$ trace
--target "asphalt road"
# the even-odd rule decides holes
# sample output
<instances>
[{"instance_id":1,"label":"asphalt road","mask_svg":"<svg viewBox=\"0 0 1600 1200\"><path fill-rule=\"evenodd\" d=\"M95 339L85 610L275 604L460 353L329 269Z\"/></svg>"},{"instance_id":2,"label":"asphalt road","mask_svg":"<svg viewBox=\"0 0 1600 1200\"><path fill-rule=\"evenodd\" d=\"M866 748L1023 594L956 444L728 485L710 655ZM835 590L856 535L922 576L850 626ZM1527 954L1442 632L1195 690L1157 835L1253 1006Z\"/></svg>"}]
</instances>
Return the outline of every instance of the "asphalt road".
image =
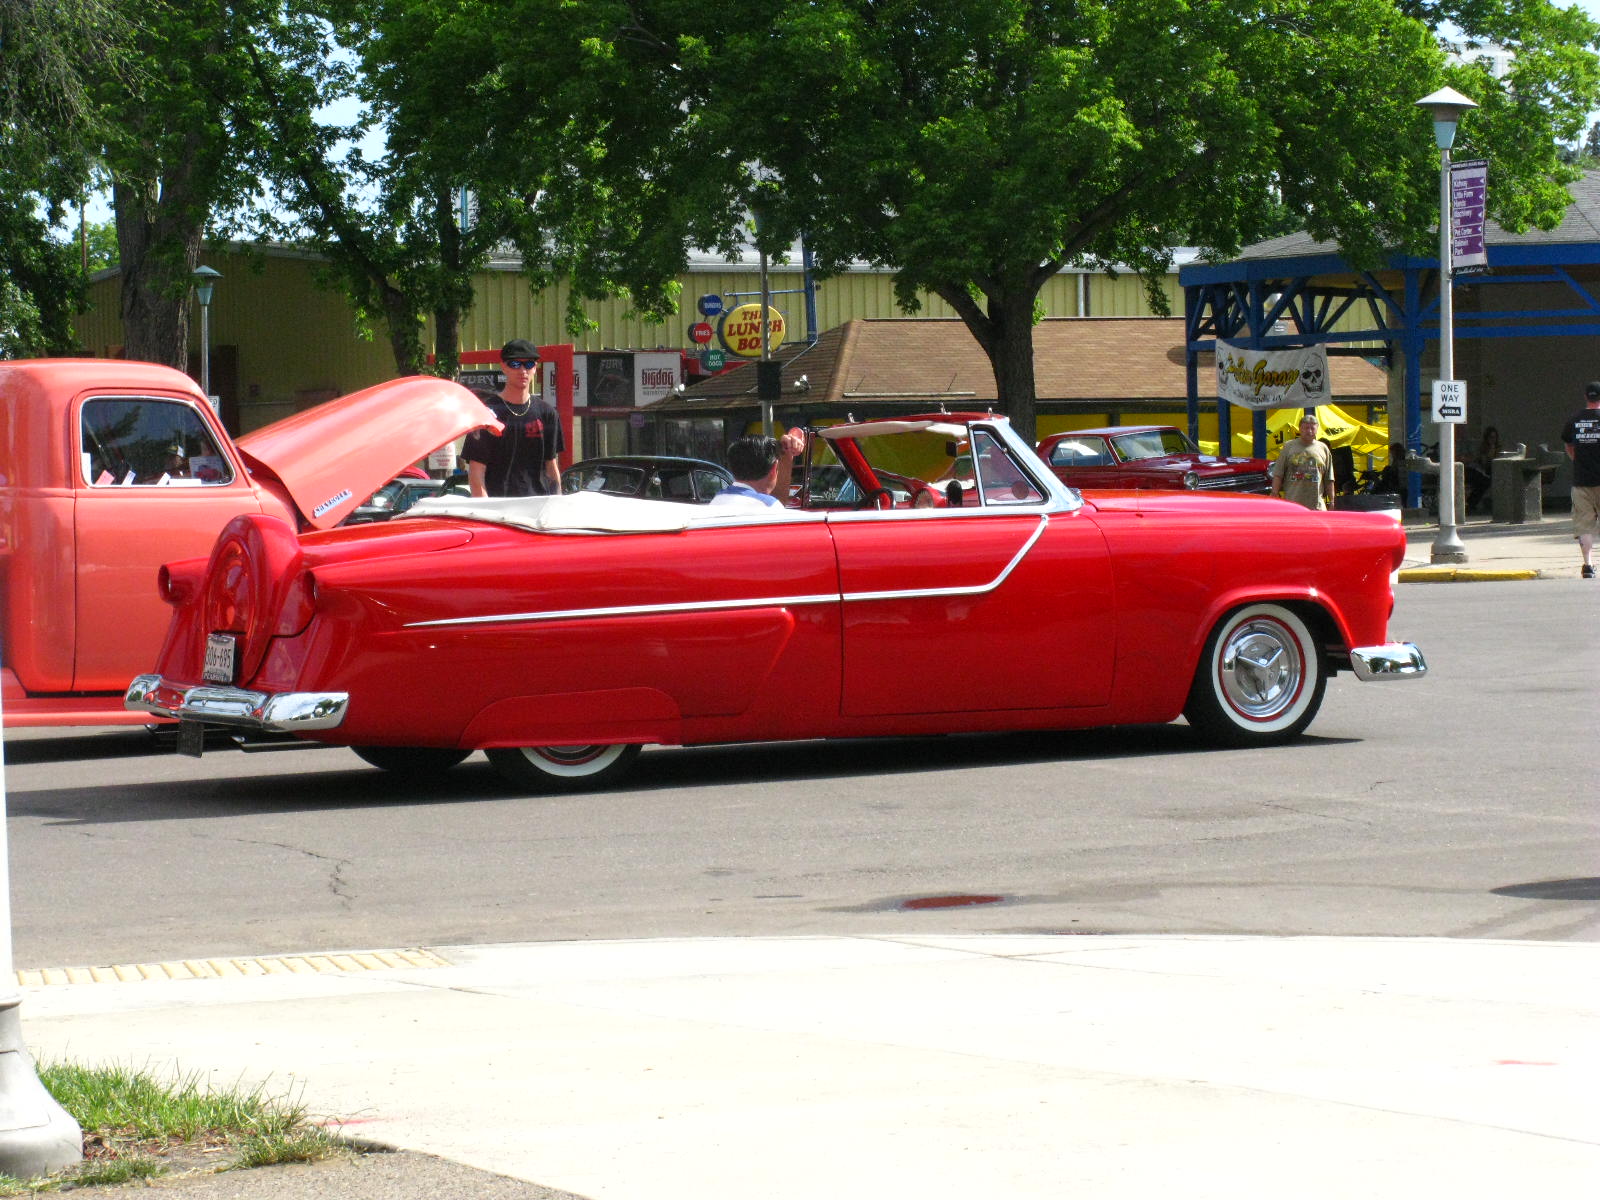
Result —
<instances>
[{"instance_id":1,"label":"asphalt road","mask_svg":"<svg viewBox=\"0 0 1600 1200\"><path fill-rule=\"evenodd\" d=\"M1416 684L1363 685L1341 675L1308 737L1286 748L1222 752L1199 745L1184 725L1077 733L655 750L643 755L625 789L579 797L511 797L480 755L431 787L376 771L341 749L179 758L140 731L6 731L15 961L18 968L150 962L189 957L476 943L692 935L931 932L1374 934L1590 940L1600 937L1600 813L1596 809L1599 594L1591 582L1540 580L1521 583L1402 585L1392 633L1422 645L1432 674ZM941 907L945 897L998 897L991 903Z\"/></svg>"}]
</instances>

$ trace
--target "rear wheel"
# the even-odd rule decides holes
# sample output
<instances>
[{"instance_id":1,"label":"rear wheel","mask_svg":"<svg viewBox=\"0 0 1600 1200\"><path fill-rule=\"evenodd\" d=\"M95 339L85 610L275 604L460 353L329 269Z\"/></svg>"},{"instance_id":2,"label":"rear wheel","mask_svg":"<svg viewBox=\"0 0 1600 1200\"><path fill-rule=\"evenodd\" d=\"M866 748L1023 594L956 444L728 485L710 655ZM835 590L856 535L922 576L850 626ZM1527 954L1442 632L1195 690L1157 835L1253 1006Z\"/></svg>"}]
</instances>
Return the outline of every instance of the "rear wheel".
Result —
<instances>
[{"instance_id":1,"label":"rear wheel","mask_svg":"<svg viewBox=\"0 0 1600 1200\"><path fill-rule=\"evenodd\" d=\"M629 744L538 746L489 749L485 752L491 763L506 780L518 786L545 791L578 791L600 787L624 775L640 752L641 746Z\"/></svg>"},{"instance_id":2,"label":"rear wheel","mask_svg":"<svg viewBox=\"0 0 1600 1200\"><path fill-rule=\"evenodd\" d=\"M1298 736L1318 713L1327 682L1318 645L1303 619L1283 605L1264 603L1245 606L1225 616L1212 631L1199 663L1184 712L1188 722L1209 739L1233 746L1275 744Z\"/></svg>"},{"instance_id":3,"label":"rear wheel","mask_svg":"<svg viewBox=\"0 0 1600 1200\"><path fill-rule=\"evenodd\" d=\"M433 775L443 773L466 759L472 751L456 749L421 747L356 746L351 748L357 756L374 767L397 773L420 775Z\"/></svg>"}]
</instances>

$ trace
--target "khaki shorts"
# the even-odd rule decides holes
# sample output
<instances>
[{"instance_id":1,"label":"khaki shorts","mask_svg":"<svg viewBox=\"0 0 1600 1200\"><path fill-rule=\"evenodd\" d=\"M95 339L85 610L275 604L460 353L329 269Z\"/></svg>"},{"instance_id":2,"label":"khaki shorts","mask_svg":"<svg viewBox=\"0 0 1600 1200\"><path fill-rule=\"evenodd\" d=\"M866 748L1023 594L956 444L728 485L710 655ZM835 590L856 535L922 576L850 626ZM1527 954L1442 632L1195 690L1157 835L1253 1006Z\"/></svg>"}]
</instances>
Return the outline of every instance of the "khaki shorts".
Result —
<instances>
[{"instance_id":1,"label":"khaki shorts","mask_svg":"<svg viewBox=\"0 0 1600 1200\"><path fill-rule=\"evenodd\" d=\"M1571 490L1573 532L1575 537L1600 535L1600 486L1576 487Z\"/></svg>"}]
</instances>

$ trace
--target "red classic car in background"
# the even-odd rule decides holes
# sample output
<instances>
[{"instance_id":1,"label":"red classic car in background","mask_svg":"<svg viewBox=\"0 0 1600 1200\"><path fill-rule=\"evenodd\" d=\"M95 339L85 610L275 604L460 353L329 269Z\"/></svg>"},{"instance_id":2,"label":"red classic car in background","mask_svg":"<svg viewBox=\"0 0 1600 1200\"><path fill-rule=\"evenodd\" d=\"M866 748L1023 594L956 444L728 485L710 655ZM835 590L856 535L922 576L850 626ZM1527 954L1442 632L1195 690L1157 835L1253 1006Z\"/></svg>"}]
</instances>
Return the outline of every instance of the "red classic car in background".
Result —
<instances>
[{"instance_id":1,"label":"red classic car in background","mask_svg":"<svg viewBox=\"0 0 1600 1200\"><path fill-rule=\"evenodd\" d=\"M0 362L0 677L6 726L125 724L149 721L122 705L128 679L157 654L172 617L156 590L157 570L167 561L205 553L232 518L245 513L271 517L293 529L326 528L338 523L397 470L485 420L488 411L471 393L453 383L423 377L399 380L329 402L232 441L193 380L175 370L133 360L56 360Z\"/></svg>"},{"instance_id":2,"label":"red classic car in background","mask_svg":"<svg viewBox=\"0 0 1600 1200\"><path fill-rule=\"evenodd\" d=\"M299 535L282 519L257 513L232 520L207 558L169 564L161 575L174 623L153 670L128 686L130 710L180 718L179 749L199 754L208 724L251 738L289 737L350 746L373 765L409 773L450 767L478 748L517 787L591 788L618 776L646 745L1084 727L1170 721L1183 714L1206 737L1229 743L1270 743L1298 736L1317 712L1330 676L1351 670L1359 679L1414 679L1427 669L1415 646L1386 640L1405 534L1383 514L1311 512L1279 500L1186 493L1108 493L1089 500L1061 484L1002 418L942 415L835 426L820 432L866 505L857 510L721 509L587 493L530 499L428 499L394 521ZM947 507L893 507L876 471L936 479L961 452L975 464L969 496Z\"/></svg>"},{"instance_id":3,"label":"red classic car in background","mask_svg":"<svg viewBox=\"0 0 1600 1200\"><path fill-rule=\"evenodd\" d=\"M1265 460L1204 455L1186 433L1169 426L1117 426L1072 431L1048 436L1037 445L1039 454L1062 482L1081 489L1179 489L1213 491L1220 490L1265 494L1270 492L1269 463Z\"/></svg>"}]
</instances>

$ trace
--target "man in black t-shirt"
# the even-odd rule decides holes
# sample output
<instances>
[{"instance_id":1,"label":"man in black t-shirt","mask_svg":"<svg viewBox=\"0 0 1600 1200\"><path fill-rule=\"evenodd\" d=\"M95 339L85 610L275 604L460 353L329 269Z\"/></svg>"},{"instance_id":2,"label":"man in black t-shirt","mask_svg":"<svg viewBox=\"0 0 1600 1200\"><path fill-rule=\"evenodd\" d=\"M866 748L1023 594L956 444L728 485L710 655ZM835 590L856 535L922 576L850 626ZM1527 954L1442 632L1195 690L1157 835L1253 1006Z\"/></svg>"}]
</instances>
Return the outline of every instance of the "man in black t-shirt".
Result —
<instances>
[{"instance_id":1,"label":"man in black t-shirt","mask_svg":"<svg viewBox=\"0 0 1600 1200\"><path fill-rule=\"evenodd\" d=\"M477 393L505 427L498 435L484 428L468 434L461 456L466 465L471 496L506 497L561 494L558 458L565 446L557 412L532 392L539 361L537 348L524 339L511 339L500 352L507 382L499 394Z\"/></svg>"},{"instance_id":2,"label":"man in black t-shirt","mask_svg":"<svg viewBox=\"0 0 1600 1200\"><path fill-rule=\"evenodd\" d=\"M1600 379L1586 384L1586 407L1567 422L1561 434L1567 453L1573 463L1572 498L1573 530L1582 554L1581 578L1593 579L1595 573L1591 558L1596 535L1600 530Z\"/></svg>"}]
</instances>

